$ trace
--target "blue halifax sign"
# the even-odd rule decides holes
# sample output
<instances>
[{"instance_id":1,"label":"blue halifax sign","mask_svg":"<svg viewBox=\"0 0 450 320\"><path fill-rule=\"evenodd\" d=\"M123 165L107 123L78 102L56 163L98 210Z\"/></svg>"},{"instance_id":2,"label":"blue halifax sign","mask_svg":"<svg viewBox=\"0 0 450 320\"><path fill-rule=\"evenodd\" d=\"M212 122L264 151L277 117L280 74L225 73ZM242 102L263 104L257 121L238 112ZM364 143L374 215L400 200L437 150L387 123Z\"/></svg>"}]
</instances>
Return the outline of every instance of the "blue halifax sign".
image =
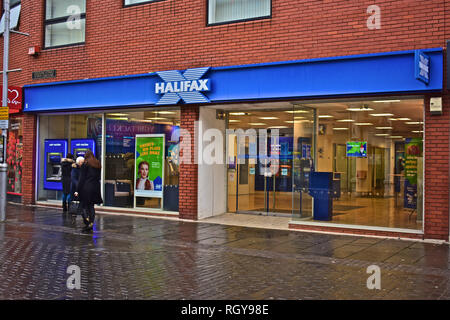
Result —
<instances>
[{"instance_id":1,"label":"blue halifax sign","mask_svg":"<svg viewBox=\"0 0 450 320\"><path fill-rule=\"evenodd\" d=\"M209 67L200 68L188 69L182 74L177 70L157 72L155 73L165 82L157 82L155 85L155 94L163 94L163 95L156 105L171 105L176 104L181 100L187 103L206 103L211 101L200 92L203 91L210 91L210 79L199 79L211 68Z\"/></svg>"},{"instance_id":2,"label":"blue halifax sign","mask_svg":"<svg viewBox=\"0 0 450 320\"><path fill-rule=\"evenodd\" d=\"M422 51L418 49L415 53L415 78L427 84L428 84L430 80L430 57Z\"/></svg>"},{"instance_id":3,"label":"blue halifax sign","mask_svg":"<svg viewBox=\"0 0 450 320\"><path fill-rule=\"evenodd\" d=\"M91 110L130 107L142 107L185 104L216 104L316 98L330 98L334 99L351 95L382 95L404 93L442 92L443 87L443 48L414 50L290 61L284 61L246 65L193 68L181 71L177 70L162 71L142 74L28 85L24 86L24 112Z\"/></svg>"}]
</instances>

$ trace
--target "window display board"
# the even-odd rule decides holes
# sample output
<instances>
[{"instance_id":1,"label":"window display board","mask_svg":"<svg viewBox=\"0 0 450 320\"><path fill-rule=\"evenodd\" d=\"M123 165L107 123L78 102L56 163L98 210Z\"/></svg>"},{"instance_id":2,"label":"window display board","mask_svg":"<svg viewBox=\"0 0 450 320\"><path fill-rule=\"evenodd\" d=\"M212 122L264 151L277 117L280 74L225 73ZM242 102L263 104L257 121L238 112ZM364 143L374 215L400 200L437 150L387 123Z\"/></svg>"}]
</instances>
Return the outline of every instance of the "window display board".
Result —
<instances>
[{"instance_id":1,"label":"window display board","mask_svg":"<svg viewBox=\"0 0 450 320\"><path fill-rule=\"evenodd\" d=\"M135 171L135 199L138 197L163 198L164 172L164 166L165 134L147 134L145 135L136 135L136 147L135 152L136 156Z\"/></svg>"},{"instance_id":2,"label":"window display board","mask_svg":"<svg viewBox=\"0 0 450 320\"><path fill-rule=\"evenodd\" d=\"M90 150L94 153L94 156L96 156L95 143L96 142L92 139L75 139L71 140L71 152L75 159L78 157L84 157L87 151Z\"/></svg>"},{"instance_id":3,"label":"window display board","mask_svg":"<svg viewBox=\"0 0 450 320\"><path fill-rule=\"evenodd\" d=\"M417 188L418 164L418 159L422 157L423 143L422 139L412 138L408 138L405 142L405 177L404 200L404 208L415 209L417 208L417 202L418 192Z\"/></svg>"},{"instance_id":4,"label":"window display board","mask_svg":"<svg viewBox=\"0 0 450 320\"><path fill-rule=\"evenodd\" d=\"M49 190L62 190L62 174L61 159L67 156L68 148L68 141L64 140L46 139L44 143L44 151L45 155L44 166L44 189Z\"/></svg>"}]
</instances>

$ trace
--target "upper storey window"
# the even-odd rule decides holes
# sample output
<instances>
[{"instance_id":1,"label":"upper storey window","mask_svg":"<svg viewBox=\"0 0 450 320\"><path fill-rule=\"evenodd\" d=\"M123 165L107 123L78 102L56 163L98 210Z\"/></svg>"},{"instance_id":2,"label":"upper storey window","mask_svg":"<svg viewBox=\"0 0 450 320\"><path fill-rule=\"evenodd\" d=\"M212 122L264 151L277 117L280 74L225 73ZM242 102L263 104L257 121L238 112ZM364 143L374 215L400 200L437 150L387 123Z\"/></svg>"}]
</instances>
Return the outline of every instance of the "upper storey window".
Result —
<instances>
[{"instance_id":1,"label":"upper storey window","mask_svg":"<svg viewBox=\"0 0 450 320\"><path fill-rule=\"evenodd\" d=\"M128 6L137 4L153 2L159 1L161 0L124 0L124 6Z\"/></svg>"},{"instance_id":2,"label":"upper storey window","mask_svg":"<svg viewBox=\"0 0 450 320\"><path fill-rule=\"evenodd\" d=\"M227 23L255 19L270 17L271 15L271 0L208 0L208 25Z\"/></svg>"},{"instance_id":3,"label":"upper storey window","mask_svg":"<svg viewBox=\"0 0 450 320\"><path fill-rule=\"evenodd\" d=\"M21 0L11 0L10 3L10 29L17 29L19 23L19 19L21 8ZM5 23L4 18L5 15L4 12L0 21L0 33L1 35L4 31L5 27Z\"/></svg>"},{"instance_id":4,"label":"upper storey window","mask_svg":"<svg viewBox=\"0 0 450 320\"><path fill-rule=\"evenodd\" d=\"M86 0L46 0L45 23L45 46L46 48L63 46L84 43L85 41Z\"/></svg>"}]
</instances>

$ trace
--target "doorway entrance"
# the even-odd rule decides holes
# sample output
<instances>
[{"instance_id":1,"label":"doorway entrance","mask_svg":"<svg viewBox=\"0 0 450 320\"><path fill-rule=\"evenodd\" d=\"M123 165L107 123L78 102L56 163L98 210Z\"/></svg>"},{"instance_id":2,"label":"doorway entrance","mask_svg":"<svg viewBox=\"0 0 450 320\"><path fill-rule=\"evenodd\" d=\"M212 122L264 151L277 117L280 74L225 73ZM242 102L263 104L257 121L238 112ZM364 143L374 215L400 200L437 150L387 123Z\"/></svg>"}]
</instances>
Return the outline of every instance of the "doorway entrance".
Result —
<instances>
[{"instance_id":1,"label":"doorway entrance","mask_svg":"<svg viewBox=\"0 0 450 320\"><path fill-rule=\"evenodd\" d=\"M227 136L228 178L228 210L232 212L250 214L292 217L293 213L297 217L312 217L312 199L308 194L308 177L314 162L315 109L294 105L290 109L248 110L244 112L228 112L228 126L231 131Z\"/></svg>"}]
</instances>

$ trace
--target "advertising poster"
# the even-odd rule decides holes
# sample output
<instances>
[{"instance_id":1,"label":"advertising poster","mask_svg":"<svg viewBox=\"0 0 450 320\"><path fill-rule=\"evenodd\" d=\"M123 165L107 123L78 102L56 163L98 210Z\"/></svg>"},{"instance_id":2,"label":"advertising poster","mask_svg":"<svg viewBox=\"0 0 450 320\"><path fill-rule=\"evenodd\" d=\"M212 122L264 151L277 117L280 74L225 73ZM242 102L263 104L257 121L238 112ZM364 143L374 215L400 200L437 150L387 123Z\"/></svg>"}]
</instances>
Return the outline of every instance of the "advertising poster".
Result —
<instances>
[{"instance_id":1,"label":"advertising poster","mask_svg":"<svg viewBox=\"0 0 450 320\"><path fill-rule=\"evenodd\" d=\"M165 139L165 134L149 134L147 135L136 135L136 147L135 180L135 196L140 197L163 198L164 161Z\"/></svg>"},{"instance_id":2,"label":"advertising poster","mask_svg":"<svg viewBox=\"0 0 450 320\"><path fill-rule=\"evenodd\" d=\"M417 176L418 164L417 158L422 156L422 139L410 138L405 140L405 163L404 167L405 173L405 180L404 203L404 208L417 209Z\"/></svg>"}]
</instances>

